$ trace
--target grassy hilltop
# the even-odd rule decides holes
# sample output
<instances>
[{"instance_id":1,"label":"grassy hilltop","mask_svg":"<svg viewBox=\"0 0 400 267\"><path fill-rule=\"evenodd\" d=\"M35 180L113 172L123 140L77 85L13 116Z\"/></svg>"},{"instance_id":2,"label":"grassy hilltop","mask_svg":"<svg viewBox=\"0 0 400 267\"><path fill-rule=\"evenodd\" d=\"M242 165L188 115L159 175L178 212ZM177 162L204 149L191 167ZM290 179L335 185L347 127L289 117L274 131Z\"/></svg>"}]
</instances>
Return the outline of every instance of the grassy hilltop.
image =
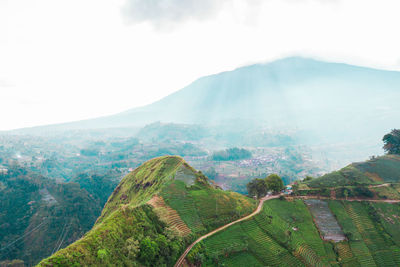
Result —
<instances>
[{"instance_id":1,"label":"grassy hilltop","mask_svg":"<svg viewBox=\"0 0 400 267\"><path fill-rule=\"evenodd\" d=\"M146 162L124 178L112 193L94 227L79 240L39 263L39 266L84 266L88 265L105 266L111 265L116 266L172 266L186 246L200 235L229 222L248 214L255 209L256 202L239 194L231 192L226 192L209 183L208 178L188 165L182 158L174 156L164 156Z\"/></svg>"},{"instance_id":2,"label":"grassy hilltop","mask_svg":"<svg viewBox=\"0 0 400 267\"><path fill-rule=\"evenodd\" d=\"M400 156L396 155L384 155L386 156L375 157L367 161L363 162L354 163L340 170L325 175L319 178L310 180L300 184L300 194L316 194L326 196L330 196L333 190L337 197L355 197L393 199L400 199Z\"/></svg>"}]
</instances>

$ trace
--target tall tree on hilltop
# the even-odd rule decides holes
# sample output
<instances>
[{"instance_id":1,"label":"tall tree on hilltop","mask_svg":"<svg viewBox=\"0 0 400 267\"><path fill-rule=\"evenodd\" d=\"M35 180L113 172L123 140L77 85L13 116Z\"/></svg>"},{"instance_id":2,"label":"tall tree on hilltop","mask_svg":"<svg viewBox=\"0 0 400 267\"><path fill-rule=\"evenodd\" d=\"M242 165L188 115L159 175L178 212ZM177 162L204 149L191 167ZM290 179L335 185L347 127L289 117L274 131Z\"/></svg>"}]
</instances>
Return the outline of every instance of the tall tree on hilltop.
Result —
<instances>
[{"instance_id":1,"label":"tall tree on hilltop","mask_svg":"<svg viewBox=\"0 0 400 267\"><path fill-rule=\"evenodd\" d=\"M267 186L264 179L257 178L252 180L247 184L247 189L250 196L255 196L259 198L265 196L267 192Z\"/></svg>"},{"instance_id":2,"label":"tall tree on hilltop","mask_svg":"<svg viewBox=\"0 0 400 267\"><path fill-rule=\"evenodd\" d=\"M268 176L267 177L265 180L266 186L267 184L267 189L272 191L275 193L276 193L284 189L284 186L282 178L276 174L272 174Z\"/></svg>"},{"instance_id":3,"label":"tall tree on hilltop","mask_svg":"<svg viewBox=\"0 0 400 267\"><path fill-rule=\"evenodd\" d=\"M387 154L400 154L400 129L393 129L392 131L384 136L382 140L383 140L384 144L383 148Z\"/></svg>"}]
</instances>

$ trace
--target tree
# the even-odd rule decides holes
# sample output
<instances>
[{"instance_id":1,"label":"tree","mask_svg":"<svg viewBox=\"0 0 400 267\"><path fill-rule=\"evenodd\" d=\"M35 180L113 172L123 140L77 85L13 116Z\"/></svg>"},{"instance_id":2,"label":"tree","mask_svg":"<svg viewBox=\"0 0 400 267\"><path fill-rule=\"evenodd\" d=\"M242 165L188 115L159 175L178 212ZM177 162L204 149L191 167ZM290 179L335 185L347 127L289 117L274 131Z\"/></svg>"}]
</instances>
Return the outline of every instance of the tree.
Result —
<instances>
[{"instance_id":1,"label":"tree","mask_svg":"<svg viewBox=\"0 0 400 267\"><path fill-rule=\"evenodd\" d=\"M266 187L267 185L267 190L270 190L274 192L275 193L280 191L284 189L284 186L282 178L276 174L271 174L265 179Z\"/></svg>"},{"instance_id":2,"label":"tree","mask_svg":"<svg viewBox=\"0 0 400 267\"><path fill-rule=\"evenodd\" d=\"M400 154L400 129L393 129L392 131L384 136L382 140L383 140L384 144L383 148L387 154Z\"/></svg>"},{"instance_id":3,"label":"tree","mask_svg":"<svg viewBox=\"0 0 400 267\"><path fill-rule=\"evenodd\" d=\"M141 241L140 246L140 259L147 265L151 265L159 251L159 249L157 243L151 240L150 237L147 237Z\"/></svg>"},{"instance_id":4,"label":"tree","mask_svg":"<svg viewBox=\"0 0 400 267\"><path fill-rule=\"evenodd\" d=\"M267 191L267 186L264 179L256 178L255 178L248 183L246 187L250 196L255 196L259 198L266 195Z\"/></svg>"},{"instance_id":5,"label":"tree","mask_svg":"<svg viewBox=\"0 0 400 267\"><path fill-rule=\"evenodd\" d=\"M312 177L307 175L304 179L303 181L310 181L314 178Z\"/></svg>"}]
</instances>

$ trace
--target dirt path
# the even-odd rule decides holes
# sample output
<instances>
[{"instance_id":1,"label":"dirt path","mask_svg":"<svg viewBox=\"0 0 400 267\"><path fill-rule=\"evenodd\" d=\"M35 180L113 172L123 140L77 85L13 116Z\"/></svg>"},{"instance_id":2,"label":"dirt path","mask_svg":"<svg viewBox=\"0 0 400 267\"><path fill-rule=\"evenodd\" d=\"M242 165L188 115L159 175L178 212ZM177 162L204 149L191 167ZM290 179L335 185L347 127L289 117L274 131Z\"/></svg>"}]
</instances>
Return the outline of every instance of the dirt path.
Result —
<instances>
[{"instance_id":1,"label":"dirt path","mask_svg":"<svg viewBox=\"0 0 400 267\"><path fill-rule=\"evenodd\" d=\"M386 187L390 186L390 183L383 183L385 184L373 185L368 186L369 188L373 188Z\"/></svg>"},{"instance_id":2,"label":"dirt path","mask_svg":"<svg viewBox=\"0 0 400 267\"><path fill-rule=\"evenodd\" d=\"M260 199L260 201L255 211L249 215L225 225L218 228L200 237L189 246L180 257L174 266L174 267L178 267L182 266L182 264L186 257L189 252L193 247L195 245L204 239L231 226L232 225L237 223L248 219L259 213L261 211L264 201L266 201L272 199L278 198L280 195L275 195L271 196L268 196Z\"/></svg>"},{"instance_id":3,"label":"dirt path","mask_svg":"<svg viewBox=\"0 0 400 267\"><path fill-rule=\"evenodd\" d=\"M331 200L336 200L355 201L364 201L375 202L394 203L400 203L400 200L392 199L375 199L357 198L336 198L320 196L297 196L293 197L290 197L288 198L305 199L312 199Z\"/></svg>"}]
</instances>

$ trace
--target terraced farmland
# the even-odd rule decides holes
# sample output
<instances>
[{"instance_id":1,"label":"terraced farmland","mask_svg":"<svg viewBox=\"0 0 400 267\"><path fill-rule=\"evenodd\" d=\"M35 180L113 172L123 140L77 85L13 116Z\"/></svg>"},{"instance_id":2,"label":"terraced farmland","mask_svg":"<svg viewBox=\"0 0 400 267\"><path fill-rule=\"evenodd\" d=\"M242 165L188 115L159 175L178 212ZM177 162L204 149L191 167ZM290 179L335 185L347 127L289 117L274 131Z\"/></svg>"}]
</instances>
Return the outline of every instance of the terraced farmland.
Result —
<instances>
[{"instance_id":1,"label":"terraced farmland","mask_svg":"<svg viewBox=\"0 0 400 267\"><path fill-rule=\"evenodd\" d=\"M203 241L204 246L208 257L208 265L214 265L218 262L229 262L233 266L243 266L238 263L244 262L246 258L253 258L258 260L264 267L268 262L267 266L302 266L306 265L317 266L325 266L329 265L328 258L323 242L319 237L318 231L313 224L311 215L308 212L307 208L301 200L292 202L276 200L271 200L264 203L263 210L258 214L248 221L244 221L225 230ZM236 260L234 261L229 259L231 254Z\"/></svg>"},{"instance_id":2,"label":"terraced farmland","mask_svg":"<svg viewBox=\"0 0 400 267\"><path fill-rule=\"evenodd\" d=\"M154 210L159 217L170 226L170 228L176 231L177 231L180 236L186 236L188 235L192 232L180 217L178 213L173 209L166 205L162 197L156 195L147 203L154 207Z\"/></svg>"},{"instance_id":3,"label":"terraced farmland","mask_svg":"<svg viewBox=\"0 0 400 267\"><path fill-rule=\"evenodd\" d=\"M392 215L397 216L394 210L398 210L398 204L360 202L330 201L329 205L341 225L349 240L345 242L338 243L337 246L341 260L341 263L345 264L353 263L346 266L356 266L356 261L362 266L399 266L399 260L398 256L399 247L396 245L399 241L400 227L390 227L392 223L386 224L387 230L384 226L384 209L389 209ZM347 246L350 246L351 254L350 252ZM381 214L378 213L380 207Z\"/></svg>"},{"instance_id":4,"label":"terraced farmland","mask_svg":"<svg viewBox=\"0 0 400 267\"><path fill-rule=\"evenodd\" d=\"M181 218L192 231L193 233L198 234L207 232L227 223L251 213L255 209L256 205L254 200L233 192L227 192L209 187L188 187L182 180L173 180L162 190L161 195L169 206L178 212Z\"/></svg>"},{"instance_id":5,"label":"terraced farmland","mask_svg":"<svg viewBox=\"0 0 400 267\"><path fill-rule=\"evenodd\" d=\"M239 223L202 241L198 248L198 252L205 256L204 266L219 266L223 263L227 266L341 266L349 267L358 266L400 266L400 249L397 244L400 231L398 224L400 224L400 208L398 204L336 201L328 201L321 205L318 201L312 208L326 215L327 209L331 214L331 219L336 217L336 224L332 225L329 221L323 231L338 231L338 227L346 239L338 242L326 241L322 240L314 223L312 215L303 200L286 201L276 200L265 201L262 211L251 219ZM325 223L322 219L321 223Z\"/></svg>"}]
</instances>

